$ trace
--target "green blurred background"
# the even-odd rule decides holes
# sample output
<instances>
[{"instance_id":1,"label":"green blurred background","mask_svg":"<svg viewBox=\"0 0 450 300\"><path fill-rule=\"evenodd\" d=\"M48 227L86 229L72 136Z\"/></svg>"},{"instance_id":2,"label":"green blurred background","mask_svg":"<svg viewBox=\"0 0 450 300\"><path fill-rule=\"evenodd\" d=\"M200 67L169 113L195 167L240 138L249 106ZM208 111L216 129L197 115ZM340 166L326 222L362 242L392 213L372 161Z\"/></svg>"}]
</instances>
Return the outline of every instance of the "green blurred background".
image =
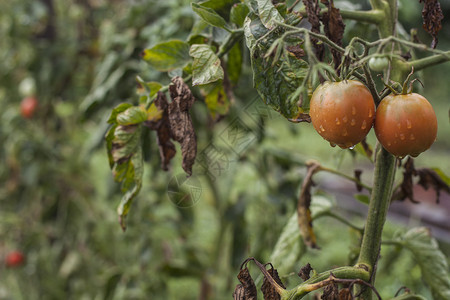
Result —
<instances>
[{"instance_id":1,"label":"green blurred background","mask_svg":"<svg viewBox=\"0 0 450 300\"><path fill-rule=\"evenodd\" d=\"M199 152L213 146L220 150L219 169L213 169L212 176L203 176L201 166L194 167L195 185L201 193L193 206L186 208L175 205L168 196L170 179L183 173L179 152L169 172L160 171L158 150L153 133L147 131L149 143L144 145L146 164L143 188L128 217L128 230L123 234L118 223L116 208L121 198L119 185L113 182L103 141L108 116L113 107L122 102L138 103L135 76L168 83L171 76L151 70L140 58L140 51L166 39L186 39L196 18L186 0L113 0L13 0L0 3L0 299L231 299L241 261L250 256L267 263L283 228L295 211L298 192L308 159L314 159L329 167L351 174L354 168L364 169L362 180L370 184L372 166L369 160L350 151L332 148L316 134L309 124L292 124L263 105L252 88L251 75L247 55L241 79L234 90L236 101L228 116L214 126L202 101L197 101L192 112L199 140ZM283 278L291 287L300 281L295 274L307 261L319 271L349 263L354 256L357 234L335 221L323 218L314 223L321 250L308 250L300 241L290 247L297 247L280 262ZM450 167L449 84L450 63L425 70L420 76L425 86L421 91L434 106L439 122L438 139L431 149L416 158L416 167L437 167L449 174ZM385 237L390 237L407 225L430 225L447 257L450 249L449 196L441 195L441 206L436 206L433 193L419 192L421 204L400 203L390 216ZM404 250L386 252L380 263L377 284L382 294L392 296L403 284L419 293L429 296L415 260ZM316 180L315 197L338 206L338 211L362 227L365 208L352 198L354 186L332 175L320 175ZM430 39L421 28L421 5L416 1L405 1L401 3L399 17L405 32L417 27L421 41L429 43ZM237 119L247 125L246 138L249 146L236 153L223 139ZM20 115L20 102L26 93L34 92L40 104L31 120ZM7 255L15 249L24 253L27 261L19 268L6 268L4 261ZM348 21L347 34L376 38L373 28ZM446 18L439 36L439 49L450 49L450 23ZM368 9L368 4L362 1L337 1L337 7ZM450 2L442 1L445 16L450 16ZM372 132L368 139L373 146L375 139Z\"/></svg>"}]
</instances>

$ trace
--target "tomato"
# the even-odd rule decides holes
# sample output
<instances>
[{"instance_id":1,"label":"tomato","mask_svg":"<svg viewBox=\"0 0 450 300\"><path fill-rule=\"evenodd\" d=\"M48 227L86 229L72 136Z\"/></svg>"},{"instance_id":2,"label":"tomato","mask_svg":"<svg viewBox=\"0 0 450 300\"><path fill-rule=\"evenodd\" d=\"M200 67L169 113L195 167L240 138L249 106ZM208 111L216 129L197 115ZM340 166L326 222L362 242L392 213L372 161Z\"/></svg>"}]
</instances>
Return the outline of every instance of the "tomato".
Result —
<instances>
[{"instance_id":1,"label":"tomato","mask_svg":"<svg viewBox=\"0 0 450 300\"><path fill-rule=\"evenodd\" d=\"M392 154L398 157L402 157L409 155L415 157L426 150L432 145L436 138L437 132L437 120L436 115L431 105L425 97L415 93L411 93L404 95L389 95L382 100L379 105L376 112L375 127L375 132L378 139L385 149Z\"/></svg>"},{"instance_id":2,"label":"tomato","mask_svg":"<svg viewBox=\"0 0 450 300\"><path fill-rule=\"evenodd\" d=\"M38 102L36 98L34 97L27 97L23 99L20 105L21 113L24 118L30 118L33 116L36 109L38 105Z\"/></svg>"},{"instance_id":3,"label":"tomato","mask_svg":"<svg viewBox=\"0 0 450 300\"><path fill-rule=\"evenodd\" d=\"M326 140L330 142L332 146L337 145L343 148L348 148L355 145L364 139L372 127L375 115L375 108L374 101L370 92L361 82L353 80L346 80L339 82L325 82L316 89L313 94L310 103L310 114L312 123L316 131Z\"/></svg>"},{"instance_id":4,"label":"tomato","mask_svg":"<svg viewBox=\"0 0 450 300\"><path fill-rule=\"evenodd\" d=\"M24 263L25 259L24 255L20 252L18 251L14 251L10 253L9 253L6 258L5 263L7 267L16 267L21 265Z\"/></svg>"},{"instance_id":5,"label":"tomato","mask_svg":"<svg viewBox=\"0 0 450 300\"><path fill-rule=\"evenodd\" d=\"M389 63L389 62L388 58L384 57L373 57L369 59L369 66L371 70L376 71L383 71L388 67Z\"/></svg>"}]
</instances>

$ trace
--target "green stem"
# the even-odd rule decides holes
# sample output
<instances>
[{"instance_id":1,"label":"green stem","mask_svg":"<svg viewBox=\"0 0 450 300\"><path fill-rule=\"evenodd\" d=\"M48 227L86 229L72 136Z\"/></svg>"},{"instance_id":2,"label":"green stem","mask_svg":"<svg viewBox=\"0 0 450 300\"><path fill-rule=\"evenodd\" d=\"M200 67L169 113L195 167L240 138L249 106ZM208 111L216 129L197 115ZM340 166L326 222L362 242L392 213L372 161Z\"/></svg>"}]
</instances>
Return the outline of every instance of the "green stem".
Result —
<instances>
[{"instance_id":1,"label":"green stem","mask_svg":"<svg viewBox=\"0 0 450 300\"><path fill-rule=\"evenodd\" d=\"M350 227L360 232L361 233L363 233L364 229L348 221L348 219L341 216L333 212L327 212L322 215L318 216L315 217L316 221L320 216L328 216L333 218Z\"/></svg>"},{"instance_id":2,"label":"green stem","mask_svg":"<svg viewBox=\"0 0 450 300\"><path fill-rule=\"evenodd\" d=\"M414 70L417 71L424 69L424 68L433 66L445 62L450 61L450 51L448 51L436 55L427 57L409 62L405 63L407 65L405 69L411 70L411 67L414 67Z\"/></svg>"},{"instance_id":3,"label":"green stem","mask_svg":"<svg viewBox=\"0 0 450 300\"><path fill-rule=\"evenodd\" d=\"M380 250L381 242L382 232L390 202L395 172L395 157L391 154L387 152L384 148L380 147L377 154L376 158L373 189L370 201L362 243L358 263L368 265L372 281L374 280L375 267L377 263ZM367 296L362 299L370 299L370 289Z\"/></svg>"},{"instance_id":4,"label":"green stem","mask_svg":"<svg viewBox=\"0 0 450 300\"><path fill-rule=\"evenodd\" d=\"M374 24L377 24L383 21L383 16L379 10L360 11L356 11L346 10L341 9L340 11L341 15L344 19L354 20L356 21ZM299 12L302 16L306 16L307 14L305 8L301 8ZM327 12L328 12L328 9L323 9L320 11L320 15L322 15Z\"/></svg>"},{"instance_id":5,"label":"green stem","mask_svg":"<svg viewBox=\"0 0 450 300\"><path fill-rule=\"evenodd\" d=\"M329 278L331 273L337 278L344 279L361 279L365 281L369 281L370 275L364 266L358 266L352 267L348 266L346 267L342 267L327 271L316 275L291 290L285 290L281 296L281 300L297 300L303 298L307 294L313 290L313 284L323 281Z\"/></svg>"},{"instance_id":6,"label":"green stem","mask_svg":"<svg viewBox=\"0 0 450 300\"><path fill-rule=\"evenodd\" d=\"M336 170L327 168L327 167L320 166L319 171L325 171L339 176L349 180L359 185L369 191L369 193L373 189L369 186L365 184L356 178L340 172Z\"/></svg>"}]
</instances>

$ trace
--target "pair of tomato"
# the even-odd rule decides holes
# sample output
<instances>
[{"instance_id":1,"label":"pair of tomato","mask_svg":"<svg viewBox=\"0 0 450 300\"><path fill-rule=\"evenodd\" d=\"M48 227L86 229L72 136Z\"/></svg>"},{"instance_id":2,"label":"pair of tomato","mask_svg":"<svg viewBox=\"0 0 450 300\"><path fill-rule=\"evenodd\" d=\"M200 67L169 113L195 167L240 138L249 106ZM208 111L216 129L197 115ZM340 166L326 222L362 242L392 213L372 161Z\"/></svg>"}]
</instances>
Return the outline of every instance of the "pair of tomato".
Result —
<instances>
[{"instance_id":1,"label":"pair of tomato","mask_svg":"<svg viewBox=\"0 0 450 300\"><path fill-rule=\"evenodd\" d=\"M397 157L403 157L407 155L416 156L430 147L436 139L437 131L437 121L435 113L430 103L421 95L414 93L402 95L390 95L384 98L376 109L371 93L361 82L350 80L336 82L326 82L319 86L313 93L310 104L310 114L312 123L317 132L326 140L330 142L332 146L337 145L343 148L349 148L362 141L374 125L376 136L385 149Z\"/></svg>"}]
</instances>

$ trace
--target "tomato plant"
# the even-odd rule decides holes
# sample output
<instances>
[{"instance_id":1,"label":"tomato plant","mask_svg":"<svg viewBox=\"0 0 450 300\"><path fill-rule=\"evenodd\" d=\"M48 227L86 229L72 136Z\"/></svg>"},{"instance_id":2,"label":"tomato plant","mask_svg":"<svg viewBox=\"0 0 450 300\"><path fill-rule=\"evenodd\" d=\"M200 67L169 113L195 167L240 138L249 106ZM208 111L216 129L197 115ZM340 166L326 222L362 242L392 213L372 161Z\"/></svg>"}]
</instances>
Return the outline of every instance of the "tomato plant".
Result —
<instances>
[{"instance_id":1,"label":"tomato plant","mask_svg":"<svg viewBox=\"0 0 450 300\"><path fill-rule=\"evenodd\" d=\"M5 263L6 266L11 268L13 267L17 267L21 266L24 262L25 261L25 257L22 252L18 251L12 251L6 256Z\"/></svg>"},{"instance_id":2,"label":"tomato plant","mask_svg":"<svg viewBox=\"0 0 450 300\"><path fill-rule=\"evenodd\" d=\"M388 58L384 57L373 57L369 59L369 66L371 70L376 71L382 71L386 70L389 64L389 62Z\"/></svg>"},{"instance_id":3,"label":"tomato plant","mask_svg":"<svg viewBox=\"0 0 450 300\"><path fill-rule=\"evenodd\" d=\"M20 108L21 114L23 117L28 119L33 117L33 116L38 105L38 101L35 97L31 96L30 97L26 97L21 101Z\"/></svg>"},{"instance_id":4,"label":"tomato plant","mask_svg":"<svg viewBox=\"0 0 450 300\"><path fill-rule=\"evenodd\" d=\"M310 114L312 123L316 131L333 146L337 145L342 148L348 148L355 145L364 139L372 127L373 122L375 115L375 104L370 92L361 82L353 80L345 80L338 82L326 82L319 86L313 93L310 104Z\"/></svg>"},{"instance_id":5,"label":"tomato plant","mask_svg":"<svg viewBox=\"0 0 450 300\"><path fill-rule=\"evenodd\" d=\"M402 157L409 155L415 157L429 148L434 143L437 133L437 119L433 108L426 98L416 93L408 93L410 94L389 95L383 99L377 108L375 122L375 132L378 139L385 149L397 157Z\"/></svg>"}]
</instances>

